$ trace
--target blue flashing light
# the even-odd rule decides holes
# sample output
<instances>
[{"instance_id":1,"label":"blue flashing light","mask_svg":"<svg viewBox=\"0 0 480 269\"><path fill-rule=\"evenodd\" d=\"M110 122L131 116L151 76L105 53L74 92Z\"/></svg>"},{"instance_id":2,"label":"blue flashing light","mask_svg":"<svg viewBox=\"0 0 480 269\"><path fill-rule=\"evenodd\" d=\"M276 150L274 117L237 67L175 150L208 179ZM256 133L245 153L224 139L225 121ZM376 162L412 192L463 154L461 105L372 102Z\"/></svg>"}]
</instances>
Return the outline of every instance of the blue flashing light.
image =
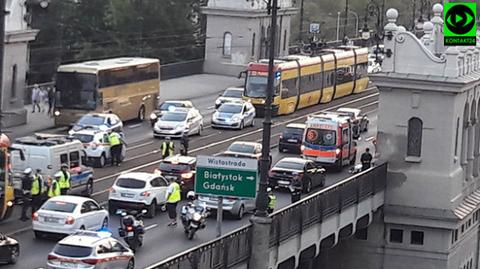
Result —
<instances>
[{"instance_id":1,"label":"blue flashing light","mask_svg":"<svg viewBox=\"0 0 480 269\"><path fill-rule=\"evenodd\" d=\"M275 77L276 79L280 79L281 77L281 71L277 71L276 73L275 71Z\"/></svg>"},{"instance_id":2,"label":"blue flashing light","mask_svg":"<svg viewBox=\"0 0 480 269\"><path fill-rule=\"evenodd\" d=\"M112 236L112 232L106 227L103 227L98 230L97 231L98 235L103 238L106 237L110 237Z\"/></svg>"}]
</instances>

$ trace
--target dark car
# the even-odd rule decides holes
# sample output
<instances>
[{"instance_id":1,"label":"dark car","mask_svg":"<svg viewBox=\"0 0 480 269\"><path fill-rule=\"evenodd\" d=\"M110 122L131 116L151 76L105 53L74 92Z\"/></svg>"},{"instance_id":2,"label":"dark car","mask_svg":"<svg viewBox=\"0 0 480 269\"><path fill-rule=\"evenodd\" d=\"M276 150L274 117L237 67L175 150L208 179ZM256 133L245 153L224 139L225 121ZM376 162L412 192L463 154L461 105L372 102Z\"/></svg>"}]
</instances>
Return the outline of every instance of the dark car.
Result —
<instances>
[{"instance_id":1,"label":"dark car","mask_svg":"<svg viewBox=\"0 0 480 269\"><path fill-rule=\"evenodd\" d=\"M301 153L301 147L303 138L303 134L305 129L305 124L301 124L293 123L287 125L285 130L284 130L280 136L278 148L280 153L286 150L292 152Z\"/></svg>"},{"instance_id":2,"label":"dark car","mask_svg":"<svg viewBox=\"0 0 480 269\"><path fill-rule=\"evenodd\" d=\"M176 108L193 108L193 105L191 101L164 101L166 102L159 103L157 107L150 115L150 120L152 127L156 123L159 118L166 112Z\"/></svg>"},{"instance_id":3,"label":"dark car","mask_svg":"<svg viewBox=\"0 0 480 269\"><path fill-rule=\"evenodd\" d=\"M269 186L274 187L287 188L291 185L301 185L302 189L304 193L309 193L313 188L318 186L323 187L325 184L325 169L318 166L312 161L300 158L287 157L282 159L276 163L269 173ZM299 181L302 183L295 182L293 181Z\"/></svg>"},{"instance_id":4,"label":"dark car","mask_svg":"<svg viewBox=\"0 0 480 269\"><path fill-rule=\"evenodd\" d=\"M232 143L227 150L219 155L222 156L240 158L252 158L256 159L260 161L262 153L262 144L254 142L248 142L238 141L233 143ZM270 161L270 165L272 161L272 159L271 154L269 157ZM259 166L260 168L260 163Z\"/></svg>"},{"instance_id":5,"label":"dark car","mask_svg":"<svg viewBox=\"0 0 480 269\"><path fill-rule=\"evenodd\" d=\"M10 264L14 264L17 262L20 252L20 248L18 242L14 239L6 236L0 233L0 264L3 263Z\"/></svg>"},{"instance_id":6,"label":"dark car","mask_svg":"<svg viewBox=\"0 0 480 269\"><path fill-rule=\"evenodd\" d=\"M160 162L158 169L156 171L161 173L162 176L168 180L173 179L178 180L181 184L183 194L194 189L196 162L196 158L189 156L176 155L168 157Z\"/></svg>"}]
</instances>

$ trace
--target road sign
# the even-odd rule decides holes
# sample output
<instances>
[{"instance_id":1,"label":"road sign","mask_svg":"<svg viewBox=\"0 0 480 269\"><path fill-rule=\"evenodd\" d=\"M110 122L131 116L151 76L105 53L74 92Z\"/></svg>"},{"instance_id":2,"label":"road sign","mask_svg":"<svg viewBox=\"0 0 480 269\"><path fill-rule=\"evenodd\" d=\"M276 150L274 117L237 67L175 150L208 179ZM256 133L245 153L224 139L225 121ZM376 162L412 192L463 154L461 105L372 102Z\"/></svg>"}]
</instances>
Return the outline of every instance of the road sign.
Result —
<instances>
[{"instance_id":1,"label":"road sign","mask_svg":"<svg viewBox=\"0 0 480 269\"><path fill-rule=\"evenodd\" d=\"M320 33L320 24L318 23L311 23L310 25L309 32L313 34L317 34Z\"/></svg>"},{"instance_id":2,"label":"road sign","mask_svg":"<svg viewBox=\"0 0 480 269\"><path fill-rule=\"evenodd\" d=\"M203 194L234 197L255 198L257 190L258 160L254 159L243 158L204 156L197 156L197 161L195 185L195 192L198 194Z\"/></svg>"}]
</instances>

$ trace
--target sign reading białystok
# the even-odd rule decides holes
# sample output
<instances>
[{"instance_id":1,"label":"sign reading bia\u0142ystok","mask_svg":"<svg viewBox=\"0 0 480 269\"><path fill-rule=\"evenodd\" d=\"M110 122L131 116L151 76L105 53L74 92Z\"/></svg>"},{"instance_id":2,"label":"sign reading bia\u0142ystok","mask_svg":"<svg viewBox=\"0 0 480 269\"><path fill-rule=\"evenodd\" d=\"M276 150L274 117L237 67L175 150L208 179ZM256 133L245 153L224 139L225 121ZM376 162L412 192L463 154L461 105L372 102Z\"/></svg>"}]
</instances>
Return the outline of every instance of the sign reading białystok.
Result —
<instances>
[{"instance_id":1,"label":"sign reading bia\u0142ystok","mask_svg":"<svg viewBox=\"0 0 480 269\"><path fill-rule=\"evenodd\" d=\"M197 156L196 174L195 183L195 192L198 194L205 194L230 197L255 198L256 197L257 187L258 161L254 159L226 157L202 156Z\"/></svg>"},{"instance_id":2,"label":"sign reading bia\u0142ystok","mask_svg":"<svg viewBox=\"0 0 480 269\"><path fill-rule=\"evenodd\" d=\"M477 33L476 16L477 11L476 7L476 3L472 2L464 3L454 2L456 3L445 3L444 20L444 46L476 46L476 31Z\"/></svg>"}]
</instances>

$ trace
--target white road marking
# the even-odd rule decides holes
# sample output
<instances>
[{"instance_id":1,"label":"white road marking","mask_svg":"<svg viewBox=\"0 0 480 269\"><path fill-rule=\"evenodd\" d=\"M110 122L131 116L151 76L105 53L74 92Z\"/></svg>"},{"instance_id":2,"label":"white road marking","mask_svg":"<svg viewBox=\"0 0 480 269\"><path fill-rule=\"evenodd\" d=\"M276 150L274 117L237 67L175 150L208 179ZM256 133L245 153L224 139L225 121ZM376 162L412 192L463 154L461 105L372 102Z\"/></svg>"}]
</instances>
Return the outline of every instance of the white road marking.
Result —
<instances>
[{"instance_id":1,"label":"white road marking","mask_svg":"<svg viewBox=\"0 0 480 269\"><path fill-rule=\"evenodd\" d=\"M216 106L211 106L206 109L210 109L208 110L213 109L216 108L214 107Z\"/></svg>"},{"instance_id":2,"label":"white road marking","mask_svg":"<svg viewBox=\"0 0 480 269\"><path fill-rule=\"evenodd\" d=\"M129 147L127 147L127 151L130 150L131 150L142 147L147 145L152 144L155 142L153 141L148 141L150 142L143 143L135 146Z\"/></svg>"},{"instance_id":3,"label":"white road marking","mask_svg":"<svg viewBox=\"0 0 480 269\"><path fill-rule=\"evenodd\" d=\"M157 224L152 224L152 225L145 227L144 230L147 231L151 229L155 228L159 225Z\"/></svg>"},{"instance_id":4,"label":"white road marking","mask_svg":"<svg viewBox=\"0 0 480 269\"><path fill-rule=\"evenodd\" d=\"M129 125L128 128L131 129L139 127L143 124L139 123L137 124Z\"/></svg>"}]
</instances>

